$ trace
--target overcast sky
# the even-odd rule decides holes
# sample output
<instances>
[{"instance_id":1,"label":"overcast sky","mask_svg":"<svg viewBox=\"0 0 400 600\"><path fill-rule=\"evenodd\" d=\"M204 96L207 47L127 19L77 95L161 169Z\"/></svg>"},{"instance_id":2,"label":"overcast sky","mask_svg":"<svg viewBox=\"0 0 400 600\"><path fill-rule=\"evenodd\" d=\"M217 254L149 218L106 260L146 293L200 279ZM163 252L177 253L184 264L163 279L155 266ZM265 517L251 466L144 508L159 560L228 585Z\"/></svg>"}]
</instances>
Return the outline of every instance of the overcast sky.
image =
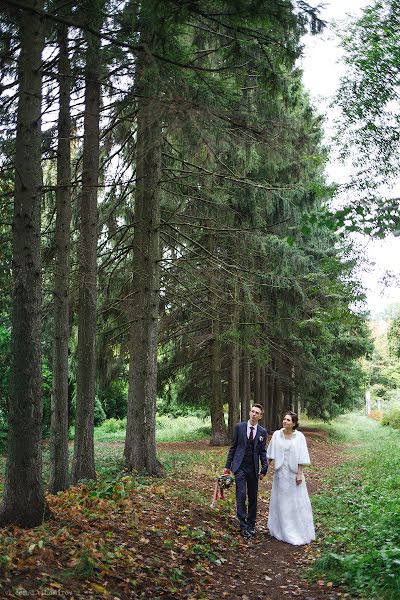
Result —
<instances>
[{"instance_id":1,"label":"overcast sky","mask_svg":"<svg viewBox=\"0 0 400 600\"><path fill-rule=\"evenodd\" d=\"M362 8L368 5L372 1L362 0L333 0L326 3L321 12L321 17L328 23L324 33L317 36L305 36L304 41L304 55L301 64L304 74L303 80L318 110L325 118L325 130L328 139L332 129L332 125L334 114L333 110L329 105L336 91L340 77L344 72L345 66L339 62L342 54L338 39L334 32L332 25L334 20L341 22L345 21L348 15L359 15ZM400 301L400 266L398 258L400 254L400 238L389 237L381 241L362 238L359 242L367 259L375 265L360 265L361 278L366 289L368 301L368 307L373 314L381 311L388 303ZM335 160L331 160L327 170L328 179L339 182L344 181L347 175L347 169Z\"/></svg>"}]
</instances>

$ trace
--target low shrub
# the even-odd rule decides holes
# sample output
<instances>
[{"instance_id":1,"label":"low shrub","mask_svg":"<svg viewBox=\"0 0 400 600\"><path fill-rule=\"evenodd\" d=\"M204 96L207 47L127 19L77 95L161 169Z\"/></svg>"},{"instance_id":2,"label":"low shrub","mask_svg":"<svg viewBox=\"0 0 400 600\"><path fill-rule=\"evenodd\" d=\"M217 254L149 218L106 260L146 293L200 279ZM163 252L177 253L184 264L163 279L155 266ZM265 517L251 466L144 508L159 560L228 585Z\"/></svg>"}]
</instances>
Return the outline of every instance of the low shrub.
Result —
<instances>
[{"instance_id":1,"label":"low shrub","mask_svg":"<svg viewBox=\"0 0 400 600\"><path fill-rule=\"evenodd\" d=\"M104 432L109 433L115 433L119 431L125 430L127 422L126 418L122 419L110 418L111 419L107 419L101 424L101 428Z\"/></svg>"},{"instance_id":2,"label":"low shrub","mask_svg":"<svg viewBox=\"0 0 400 600\"><path fill-rule=\"evenodd\" d=\"M98 396L106 415L107 420L111 418L121 419L125 418L127 413L127 404L128 386L126 378L118 378L109 382L107 386L98 390Z\"/></svg>"},{"instance_id":3,"label":"low shrub","mask_svg":"<svg viewBox=\"0 0 400 600\"><path fill-rule=\"evenodd\" d=\"M204 439L211 435L210 419L203 419L193 416L172 417L167 415L158 415L156 421L156 438L157 442L184 441L196 441Z\"/></svg>"},{"instance_id":4,"label":"low shrub","mask_svg":"<svg viewBox=\"0 0 400 600\"><path fill-rule=\"evenodd\" d=\"M104 410L101 401L96 395L95 399L94 410L94 424L96 427L102 425L102 424L106 419L106 414Z\"/></svg>"},{"instance_id":5,"label":"low shrub","mask_svg":"<svg viewBox=\"0 0 400 600\"><path fill-rule=\"evenodd\" d=\"M391 427L395 429L400 429L400 406L386 410L383 413L380 421L382 425Z\"/></svg>"}]
</instances>

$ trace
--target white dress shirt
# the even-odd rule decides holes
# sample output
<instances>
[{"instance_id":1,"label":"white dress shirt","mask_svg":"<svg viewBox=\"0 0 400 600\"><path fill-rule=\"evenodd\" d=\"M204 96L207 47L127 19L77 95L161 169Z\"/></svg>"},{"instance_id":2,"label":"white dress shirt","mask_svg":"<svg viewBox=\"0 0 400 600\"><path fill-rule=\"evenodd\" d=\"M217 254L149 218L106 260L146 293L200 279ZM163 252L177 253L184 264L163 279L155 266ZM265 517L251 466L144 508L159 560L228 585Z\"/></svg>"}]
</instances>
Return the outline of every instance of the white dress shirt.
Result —
<instances>
[{"instance_id":1,"label":"white dress shirt","mask_svg":"<svg viewBox=\"0 0 400 600\"><path fill-rule=\"evenodd\" d=\"M257 424L253 426L251 425L249 420L248 419L247 426L247 436L248 440L250 438L250 434L251 430L250 427L253 427L253 439L255 439L257 430Z\"/></svg>"}]
</instances>

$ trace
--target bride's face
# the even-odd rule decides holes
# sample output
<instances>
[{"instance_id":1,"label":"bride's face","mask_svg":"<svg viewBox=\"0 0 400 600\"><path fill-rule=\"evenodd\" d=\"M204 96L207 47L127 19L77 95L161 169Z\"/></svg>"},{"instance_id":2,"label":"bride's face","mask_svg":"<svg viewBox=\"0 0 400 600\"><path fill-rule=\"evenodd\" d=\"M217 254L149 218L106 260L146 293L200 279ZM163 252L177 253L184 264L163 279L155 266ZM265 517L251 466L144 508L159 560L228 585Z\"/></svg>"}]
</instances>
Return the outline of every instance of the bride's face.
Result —
<instances>
[{"instance_id":1,"label":"bride's face","mask_svg":"<svg viewBox=\"0 0 400 600\"><path fill-rule=\"evenodd\" d=\"M291 415L285 415L282 422L283 426L284 429L289 430L293 429L293 421Z\"/></svg>"}]
</instances>

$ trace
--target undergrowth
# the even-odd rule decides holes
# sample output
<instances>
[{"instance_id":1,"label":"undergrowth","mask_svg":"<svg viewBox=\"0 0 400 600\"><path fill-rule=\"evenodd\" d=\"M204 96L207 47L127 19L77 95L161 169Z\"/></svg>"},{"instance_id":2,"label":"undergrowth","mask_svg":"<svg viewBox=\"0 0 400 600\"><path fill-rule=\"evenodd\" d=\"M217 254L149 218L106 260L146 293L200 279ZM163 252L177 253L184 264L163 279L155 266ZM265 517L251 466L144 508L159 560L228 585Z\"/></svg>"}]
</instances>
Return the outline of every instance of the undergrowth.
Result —
<instances>
[{"instance_id":1,"label":"undergrowth","mask_svg":"<svg viewBox=\"0 0 400 600\"><path fill-rule=\"evenodd\" d=\"M325 578L335 583L344 583L354 596L376 600L399 600L400 593L400 432L384 427L372 420L360 416L348 415L337 420L333 426L336 436L349 444L350 460L333 471L322 493L314 497L313 503L318 527L318 552L320 556L315 563L312 574L317 578Z\"/></svg>"}]
</instances>

